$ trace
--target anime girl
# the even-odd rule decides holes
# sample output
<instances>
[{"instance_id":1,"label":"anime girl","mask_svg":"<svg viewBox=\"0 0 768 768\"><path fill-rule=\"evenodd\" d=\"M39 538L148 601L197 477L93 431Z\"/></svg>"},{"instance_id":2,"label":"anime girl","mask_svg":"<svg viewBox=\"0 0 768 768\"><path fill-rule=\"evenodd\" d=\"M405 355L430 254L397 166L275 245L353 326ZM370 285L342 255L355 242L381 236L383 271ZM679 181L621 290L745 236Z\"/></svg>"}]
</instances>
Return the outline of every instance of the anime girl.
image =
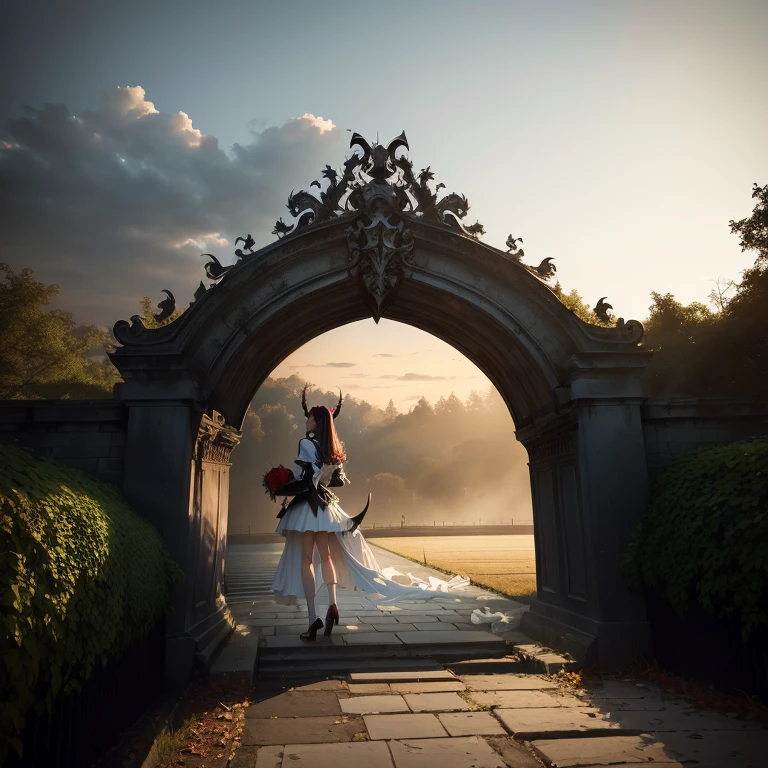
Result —
<instances>
[{"instance_id":1,"label":"anime girl","mask_svg":"<svg viewBox=\"0 0 768 768\"><path fill-rule=\"evenodd\" d=\"M324 406L306 407L306 386L302 396L302 404L306 419L306 437L300 440L296 463L301 476L276 490L276 495L293 497L290 503L280 511L276 532L282 534L286 539L272 587L279 599L291 596L307 599L309 629L300 635L302 639L315 640L317 632L323 627L326 636L331 634L333 626L338 625L337 588L359 588L367 592L382 595L384 603L400 599L422 599L468 585L470 580L456 577L447 582L432 578L429 583L401 574L394 569L381 570L359 527L370 503L370 499L361 513L352 518L344 512L335 493L330 489L348 484L343 465L347 458L333 422L342 409L342 396L333 411ZM315 598L324 583L327 589L328 607L324 621L317 616ZM395 578L410 580L409 584L398 583Z\"/></svg>"}]
</instances>

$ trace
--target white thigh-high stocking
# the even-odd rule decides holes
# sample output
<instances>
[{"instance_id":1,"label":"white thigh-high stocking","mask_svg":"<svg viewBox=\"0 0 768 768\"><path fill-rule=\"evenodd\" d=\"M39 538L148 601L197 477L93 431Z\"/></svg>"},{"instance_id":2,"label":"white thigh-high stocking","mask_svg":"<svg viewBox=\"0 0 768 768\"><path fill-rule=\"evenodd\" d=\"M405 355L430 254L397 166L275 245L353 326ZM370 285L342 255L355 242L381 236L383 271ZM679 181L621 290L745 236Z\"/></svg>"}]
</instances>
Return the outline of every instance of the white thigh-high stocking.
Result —
<instances>
[{"instance_id":1,"label":"white thigh-high stocking","mask_svg":"<svg viewBox=\"0 0 768 768\"><path fill-rule=\"evenodd\" d=\"M337 576L335 568L328 544L328 532L321 532L317 534L317 545L321 560L321 568L323 579L327 586L329 598L329 605L336 605L336 594Z\"/></svg>"}]
</instances>

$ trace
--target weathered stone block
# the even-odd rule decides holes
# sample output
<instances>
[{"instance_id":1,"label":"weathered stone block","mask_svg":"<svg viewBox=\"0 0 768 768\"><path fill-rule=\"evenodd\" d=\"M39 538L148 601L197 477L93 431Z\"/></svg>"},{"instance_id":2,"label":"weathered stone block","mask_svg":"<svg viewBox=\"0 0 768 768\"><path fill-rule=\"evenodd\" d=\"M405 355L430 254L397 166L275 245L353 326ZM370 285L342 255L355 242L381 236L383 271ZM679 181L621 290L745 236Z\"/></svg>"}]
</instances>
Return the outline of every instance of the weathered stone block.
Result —
<instances>
[{"instance_id":1,"label":"weathered stone block","mask_svg":"<svg viewBox=\"0 0 768 768\"><path fill-rule=\"evenodd\" d=\"M96 472L98 460L97 458L83 458L71 457L65 458L57 456L52 457L66 465L78 470L92 474Z\"/></svg>"},{"instance_id":2,"label":"weathered stone block","mask_svg":"<svg viewBox=\"0 0 768 768\"><path fill-rule=\"evenodd\" d=\"M340 714L341 710L336 693L332 691L288 691L271 697L253 704L245 710L246 718L288 718L299 717L303 718L320 717ZM355 699L344 700L351 701Z\"/></svg>"},{"instance_id":3,"label":"weathered stone block","mask_svg":"<svg viewBox=\"0 0 768 768\"><path fill-rule=\"evenodd\" d=\"M76 422L66 422L64 423L59 423L56 428L58 432L99 432L99 428L100 426L98 422L84 422L80 423Z\"/></svg>"},{"instance_id":4,"label":"weathered stone block","mask_svg":"<svg viewBox=\"0 0 768 768\"><path fill-rule=\"evenodd\" d=\"M371 740L411 739L429 739L448 735L447 733L435 716L431 714L391 714L389 715L365 715L363 718Z\"/></svg>"},{"instance_id":5,"label":"weathered stone block","mask_svg":"<svg viewBox=\"0 0 768 768\"><path fill-rule=\"evenodd\" d=\"M416 740L393 741L389 745L397 768L424 768L424 766L438 766L442 768L505 768L506 764L484 739L477 736L470 737L422 739Z\"/></svg>"},{"instance_id":6,"label":"weathered stone block","mask_svg":"<svg viewBox=\"0 0 768 768\"><path fill-rule=\"evenodd\" d=\"M260 745L271 745L346 742L352 741L356 734L364 732L365 727L361 718L352 716L303 717L300 722L300 727L297 727L297 720L291 716L276 718L260 718L246 717L241 740L243 746Z\"/></svg>"},{"instance_id":7,"label":"weathered stone block","mask_svg":"<svg viewBox=\"0 0 768 768\"><path fill-rule=\"evenodd\" d=\"M123 462L122 458L98 458L98 472L120 472L123 468Z\"/></svg>"},{"instance_id":8,"label":"weathered stone block","mask_svg":"<svg viewBox=\"0 0 768 768\"><path fill-rule=\"evenodd\" d=\"M409 712L409 708L405 701L401 695L386 694L384 695L370 695L353 697L341 700L340 704L342 709L345 713L360 714L375 714L388 713Z\"/></svg>"},{"instance_id":9,"label":"weathered stone block","mask_svg":"<svg viewBox=\"0 0 768 768\"><path fill-rule=\"evenodd\" d=\"M630 736L607 736L598 738L553 739L533 741L533 746L548 762L562 768L568 768L572 766L597 766L617 764L654 763L674 763L675 758L664 750L663 746L650 737Z\"/></svg>"},{"instance_id":10,"label":"weathered stone block","mask_svg":"<svg viewBox=\"0 0 768 768\"><path fill-rule=\"evenodd\" d=\"M367 768L392 768L392 761L387 745L382 742L373 742L362 741L333 744L324 744L286 745L284 752L284 765L289 766L319 768L323 766L333 766L333 768L359 768L363 765Z\"/></svg>"},{"instance_id":11,"label":"weathered stone block","mask_svg":"<svg viewBox=\"0 0 768 768\"><path fill-rule=\"evenodd\" d=\"M97 461L101 456L101 452L104 451L105 455L108 455L109 447L104 448L91 446L87 444L80 444L78 445L68 445L58 446L53 449L53 456L58 459L64 460L72 458L92 458Z\"/></svg>"}]
</instances>

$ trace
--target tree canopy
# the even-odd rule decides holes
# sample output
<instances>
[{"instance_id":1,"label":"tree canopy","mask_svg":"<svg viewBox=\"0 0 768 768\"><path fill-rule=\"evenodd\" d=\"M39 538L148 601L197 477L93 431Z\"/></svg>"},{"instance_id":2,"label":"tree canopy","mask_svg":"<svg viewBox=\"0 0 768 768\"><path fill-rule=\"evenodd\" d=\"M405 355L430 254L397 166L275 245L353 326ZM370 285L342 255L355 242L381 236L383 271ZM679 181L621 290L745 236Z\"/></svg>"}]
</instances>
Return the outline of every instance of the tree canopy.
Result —
<instances>
[{"instance_id":1,"label":"tree canopy","mask_svg":"<svg viewBox=\"0 0 768 768\"><path fill-rule=\"evenodd\" d=\"M111 339L108 332L95 326L77 326L71 313L55 309L44 309L58 294L58 285L46 285L34 279L32 271L26 268L16 275L7 264L0 263L0 399L110 397L114 383L120 380L118 372L103 353ZM101 359L91 356L94 352L101 354Z\"/></svg>"},{"instance_id":2,"label":"tree canopy","mask_svg":"<svg viewBox=\"0 0 768 768\"><path fill-rule=\"evenodd\" d=\"M731 232L739 235L742 251L752 251L757 255L754 264L743 273L740 281L715 281L717 288L710 293L711 309L698 301L685 306L669 294L653 293L644 344L655 353L646 373L647 394L654 396L734 396L768 398L768 258L768 185L760 187L755 183L752 196L757 202L750 217L730 223Z\"/></svg>"}]
</instances>

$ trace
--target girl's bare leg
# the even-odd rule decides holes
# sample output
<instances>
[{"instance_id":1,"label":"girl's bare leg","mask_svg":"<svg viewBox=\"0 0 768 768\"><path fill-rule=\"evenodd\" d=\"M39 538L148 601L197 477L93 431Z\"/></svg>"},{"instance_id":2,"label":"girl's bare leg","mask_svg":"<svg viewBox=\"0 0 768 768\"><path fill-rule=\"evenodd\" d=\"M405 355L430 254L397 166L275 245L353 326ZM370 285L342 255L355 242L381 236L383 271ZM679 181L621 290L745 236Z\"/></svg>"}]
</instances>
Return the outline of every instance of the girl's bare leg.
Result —
<instances>
[{"instance_id":1,"label":"girl's bare leg","mask_svg":"<svg viewBox=\"0 0 768 768\"><path fill-rule=\"evenodd\" d=\"M315 542L315 531L304 531L302 534L302 555L301 572L302 582L307 603L308 615L310 627L317 618L315 603L315 578L313 561Z\"/></svg>"},{"instance_id":2,"label":"girl's bare leg","mask_svg":"<svg viewBox=\"0 0 768 768\"><path fill-rule=\"evenodd\" d=\"M317 531L315 540L321 561L321 565L322 575L328 589L329 601L329 605L336 605L336 592L337 576L332 558L330 552L327 531Z\"/></svg>"}]
</instances>

